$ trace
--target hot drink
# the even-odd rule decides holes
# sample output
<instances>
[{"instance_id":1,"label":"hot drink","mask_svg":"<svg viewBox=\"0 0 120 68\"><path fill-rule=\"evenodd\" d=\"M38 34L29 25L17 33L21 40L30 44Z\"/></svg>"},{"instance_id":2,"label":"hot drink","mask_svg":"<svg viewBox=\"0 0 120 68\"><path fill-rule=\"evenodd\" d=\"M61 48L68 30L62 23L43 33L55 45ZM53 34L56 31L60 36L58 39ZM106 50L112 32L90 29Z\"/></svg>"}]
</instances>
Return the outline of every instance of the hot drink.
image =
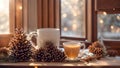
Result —
<instances>
[{"instance_id":1,"label":"hot drink","mask_svg":"<svg viewBox=\"0 0 120 68\"><path fill-rule=\"evenodd\" d=\"M81 46L84 46L85 49L85 45L82 44L78 42L64 42L63 44L64 50L66 55L69 60L74 60L78 58L78 55L80 51Z\"/></svg>"}]
</instances>

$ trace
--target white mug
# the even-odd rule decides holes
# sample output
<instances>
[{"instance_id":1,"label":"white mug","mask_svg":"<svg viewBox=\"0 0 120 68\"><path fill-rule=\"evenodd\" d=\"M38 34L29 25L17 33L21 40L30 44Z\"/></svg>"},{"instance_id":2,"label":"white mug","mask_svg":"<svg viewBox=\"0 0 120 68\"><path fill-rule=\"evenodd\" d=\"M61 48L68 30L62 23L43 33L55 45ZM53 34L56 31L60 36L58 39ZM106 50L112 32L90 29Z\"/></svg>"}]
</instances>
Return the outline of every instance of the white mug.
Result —
<instances>
[{"instance_id":1,"label":"white mug","mask_svg":"<svg viewBox=\"0 0 120 68\"><path fill-rule=\"evenodd\" d=\"M42 29L37 29L37 32L35 32L28 35L31 36L37 34L36 36L37 40L37 46L36 46L31 42L33 46L37 49L41 48L39 47L44 47L44 43L47 41L51 41L54 45L58 47L59 46L60 38L60 30L57 28L40 28Z\"/></svg>"}]
</instances>

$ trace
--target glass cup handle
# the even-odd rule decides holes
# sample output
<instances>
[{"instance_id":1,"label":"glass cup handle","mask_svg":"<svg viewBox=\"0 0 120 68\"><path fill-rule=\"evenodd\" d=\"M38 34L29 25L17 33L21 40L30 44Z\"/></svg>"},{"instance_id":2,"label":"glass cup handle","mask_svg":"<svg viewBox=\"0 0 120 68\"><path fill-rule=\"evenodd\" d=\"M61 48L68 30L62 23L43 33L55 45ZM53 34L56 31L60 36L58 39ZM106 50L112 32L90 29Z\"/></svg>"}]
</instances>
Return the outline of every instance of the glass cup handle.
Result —
<instances>
[{"instance_id":1,"label":"glass cup handle","mask_svg":"<svg viewBox=\"0 0 120 68\"><path fill-rule=\"evenodd\" d=\"M83 45L83 49L84 51L86 47L84 43L81 43L82 47Z\"/></svg>"},{"instance_id":2,"label":"glass cup handle","mask_svg":"<svg viewBox=\"0 0 120 68\"><path fill-rule=\"evenodd\" d=\"M80 52L81 55L79 56L82 57L84 53L84 51L86 47L84 43L81 43L81 48L83 46L82 50Z\"/></svg>"}]
</instances>

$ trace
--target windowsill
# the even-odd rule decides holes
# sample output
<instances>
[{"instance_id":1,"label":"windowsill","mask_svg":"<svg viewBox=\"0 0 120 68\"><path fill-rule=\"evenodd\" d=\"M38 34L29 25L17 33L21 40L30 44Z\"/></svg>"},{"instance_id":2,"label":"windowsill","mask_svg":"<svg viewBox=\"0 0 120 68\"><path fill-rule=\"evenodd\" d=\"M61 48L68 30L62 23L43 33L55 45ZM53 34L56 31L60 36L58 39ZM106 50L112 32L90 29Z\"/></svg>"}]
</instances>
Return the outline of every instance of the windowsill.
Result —
<instances>
[{"instance_id":1,"label":"windowsill","mask_svg":"<svg viewBox=\"0 0 120 68\"><path fill-rule=\"evenodd\" d=\"M120 67L119 62L120 64L120 57L108 57L104 58L100 59L102 60L92 61L88 63L85 63L81 61L82 62L62 62L64 63L60 62L25 62L11 63L0 63L0 67L4 67L3 66L7 68L8 67L15 67L13 68L17 67L16 68L20 67L18 68L23 67L27 67L28 68L33 66L34 67L48 67L46 68L51 67L49 68L56 67L62 67L63 68L64 67L65 68L66 66L71 68L72 67L83 67L84 68L84 67L88 68L86 67L90 68L87 66L92 66L93 68L96 67L104 67L108 66L109 67L118 66L118 68Z\"/></svg>"},{"instance_id":2,"label":"windowsill","mask_svg":"<svg viewBox=\"0 0 120 68\"><path fill-rule=\"evenodd\" d=\"M115 41L119 41L120 43L120 40L116 40L108 39L103 39L103 41L110 41L114 42Z\"/></svg>"},{"instance_id":3,"label":"windowsill","mask_svg":"<svg viewBox=\"0 0 120 68\"><path fill-rule=\"evenodd\" d=\"M120 48L119 43L120 45L120 40L115 40L105 39L103 40L105 45L108 50L111 49L119 50Z\"/></svg>"}]
</instances>

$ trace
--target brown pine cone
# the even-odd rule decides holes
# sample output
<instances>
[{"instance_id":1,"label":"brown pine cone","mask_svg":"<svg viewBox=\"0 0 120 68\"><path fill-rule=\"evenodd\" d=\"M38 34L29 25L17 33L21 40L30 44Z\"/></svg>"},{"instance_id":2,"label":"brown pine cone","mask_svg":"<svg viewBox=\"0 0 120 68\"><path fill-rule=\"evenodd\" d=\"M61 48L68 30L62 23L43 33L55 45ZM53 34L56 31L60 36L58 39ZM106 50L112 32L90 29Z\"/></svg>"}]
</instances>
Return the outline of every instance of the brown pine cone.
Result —
<instances>
[{"instance_id":1,"label":"brown pine cone","mask_svg":"<svg viewBox=\"0 0 120 68\"><path fill-rule=\"evenodd\" d=\"M108 50L107 53L110 57L114 57L120 54L118 52L117 50Z\"/></svg>"},{"instance_id":2,"label":"brown pine cone","mask_svg":"<svg viewBox=\"0 0 120 68\"><path fill-rule=\"evenodd\" d=\"M98 48L102 48L102 45L98 42L100 41L97 41L92 44L93 46Z\"/></svg>"},{"instance_id":3,"label":"brown pine cone","mask_svg":"<svg viewBox=\"0 0 120 68\"><path fill-rule=\"evenodd\" d=\"M93 58L94 56L94 58L99 60L99 59L103 57L105 53L104 52L103 47L99 41L95 41L97 42L91 43L93 44L88 47L89 51L90 52L94 54Z\"/></svg>"},{"instance_id":4,"label":"brown pine cone","mask_svg":"<svg viewBox=\"0 0 120 68\"><path fill-rule=\"evenodd\" d=\"M0 49L0 55L1 53L7 56L7 54L8 56L10 51L9 48L3 47L1 48Z\"/></svg>"},{"instance_id":5,"label":"brown pine cone","mask_svg":"<svg viewBox=\"0 0 120 68\"><path fill-rule=\"evenodd\" d=\"M44 53L43 60L45 62L51 62L53 58L52 57L50 53L46 53L45 55Z\"/></svg>"},{"instance_id":6,"label":"brown pine cone","mask_svg":"<svg viewBox=\"0 0 120 68\"><path fill-rule=\"evenodd\" d=\"M35 59L37 61L43 61L43 58L46 53L46 49L45 48L41 48L35 52L34 60Z\"/></svg>"},{"instance_id":7,"label":"brown pine cone","mask_svg":"<svg viewBox=\"0 0 120 68\"><path fill-rule=\"evenodd\" d=\"M103 54L103 52L102 48L95 48L94 54Z\"/></svg>"},{"instance_id":8,"label":"brown pine cone","mask_svg":"<svg viewBox=\"0 0 120 68\"><path fill-rule=\"evenodd\" d=\"M51 41L47 41L46 43L45 41L44 47L40 49L35 53L35 57L36 61L50 62L63 62L64 61L66 57L64 53L65 52L63 52L56 47Z\"/></svg>"}]
</instances>

